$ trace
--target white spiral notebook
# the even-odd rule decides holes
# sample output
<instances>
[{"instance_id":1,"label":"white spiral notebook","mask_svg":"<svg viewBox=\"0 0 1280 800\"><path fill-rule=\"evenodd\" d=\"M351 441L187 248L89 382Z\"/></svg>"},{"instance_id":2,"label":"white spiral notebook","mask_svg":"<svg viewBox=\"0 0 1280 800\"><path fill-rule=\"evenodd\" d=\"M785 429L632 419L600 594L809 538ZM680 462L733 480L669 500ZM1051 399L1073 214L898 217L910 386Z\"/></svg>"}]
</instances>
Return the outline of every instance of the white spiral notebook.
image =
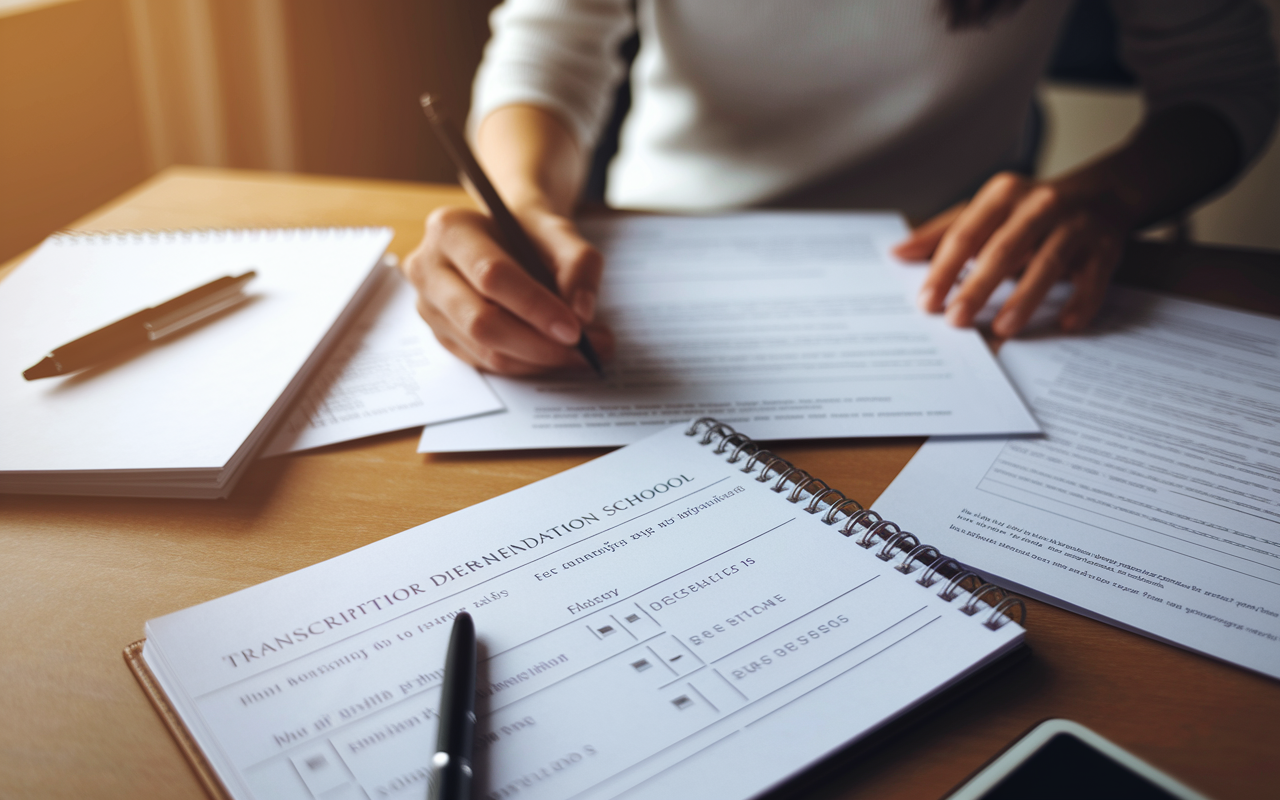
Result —
<instances>
[{"instance_id":1,"label":"white spiral notebook","mask_svg":"<svg viewBox=\"0 0 1280 800\"><path fill-rule=\"evenodd\" d=\"M480 650L476 798L747 798L768 791L857 742L1022 644L1024 605L910 534L724 425L702 420L674 427L558 475L291 574L146 623L146 640L128 647L125 657L212 794L243 799L422 797L433 747L445 649L453 616L466 609L476 621Z\"/></svg>"},{"instance_id":2,"label":"white spiral notebook","mask_svg":"<svg viewBox=\"0 0 1280 800\"><path fill-rule=\"evenodd\" d=\"M4 444L0 449L0 492L186 497L224 497L373 285L375 269L393 234L388 228L362 228L63 234L50 238L0 283L0 415ZM246 287L247 302L159 343L107 364L62 377L25 381L21 373L56 347L149 306L155 306L224 275L251 270L258 274Z\"/></svg>"}]
</instances>

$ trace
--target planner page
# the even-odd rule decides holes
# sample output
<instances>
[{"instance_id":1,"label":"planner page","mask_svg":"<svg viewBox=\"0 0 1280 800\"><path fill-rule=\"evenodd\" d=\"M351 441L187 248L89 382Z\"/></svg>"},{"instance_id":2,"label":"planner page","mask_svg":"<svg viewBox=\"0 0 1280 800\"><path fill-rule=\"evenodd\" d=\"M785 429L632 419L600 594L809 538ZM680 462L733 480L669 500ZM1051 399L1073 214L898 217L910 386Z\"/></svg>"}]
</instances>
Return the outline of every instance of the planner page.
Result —
<instances>
[{"instance_id":1,"label":"planner page","mask_svg":"<svg viewBox=\"0 0 1280 800\"><path fill-rule=\"evenodd\" d=\"M502 410L502 406L478 372L446 351L417 312L415 290L393 269L388 267L376 295L371 298L328 360L325 368L313 381L261 455L267 456L300 451L423 425Z\"/></svg>"},{"instance_id":2,"label":"planner page","mask_svg":"<svg viewBox=\"0 0 1280 800\"><path fill-rule=\"evenodd\" d=\"M149 622L143 657L231 793L238 798L422 798L434 743L445 650L453 617L464 609L474 617L480 642L476 798L752 797L876 729L1021 643L1022 627L966 593L944 600L945 580L922 586L923 568L904 575L901 556L885 561L774 488L710 445L686 434L687 422L577 468L286 576Z\"/></svg>"},{"instance_id":3,"label":"planner page","mask_svg":"<svg viewBox=\"0 0 1280 800\"><path fill-rule=\"evenodd\" d=\"M1000 359L1046 430L1045 437L928 441L876 503L882 514L910 516L948 553L1020 591L1145 634L1280 678L1280 320L1131 290L1114 289L1102 316L1088 334L1012 340L1000 350ZM926 490L932 501L918 502Z\"/></svg>"},{"instance_id":4,"label":"planner page","mask_svg":"<svg viewBox=\"0 0 1280 800\"><path fill-rule=\"evenodd\" d=\"M672 423L703 414L748 427L761 439L1038 432L1038 428L976 331L956 329L916 308L910 272L887 254L908 232L900 216L887 213L760 212L708 217L635 216L583 221L582 232L599 246L606 260L598 316L614 330L618 348L602 379L585 372L530 379L487 377L508 411L478 419L428 426L418 448L424 452L623 445Z\"/></svg>"}]
</instances>

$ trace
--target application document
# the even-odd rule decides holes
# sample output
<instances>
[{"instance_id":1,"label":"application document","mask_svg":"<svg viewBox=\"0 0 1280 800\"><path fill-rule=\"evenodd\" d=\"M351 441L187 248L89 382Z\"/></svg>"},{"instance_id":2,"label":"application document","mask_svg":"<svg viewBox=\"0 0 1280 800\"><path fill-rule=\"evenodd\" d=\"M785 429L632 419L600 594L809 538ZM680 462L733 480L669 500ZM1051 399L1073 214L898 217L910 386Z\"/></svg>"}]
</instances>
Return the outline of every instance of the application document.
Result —
<instances>
[{"instance_id":1,"label":"application document","mask_svg":"<svg viewBox=\"0 0 1280 800\"><path fill-rule=\"evenodd\" d=\"M581 230L602 249L606 263L599 312L617 336L617 351L602 380L585 372L525 379L486 376L508 411L482 418L428 426L422 434L420 452L623 445L671 423L706 414L750 429L758 439L1035 432L1039 429L975 330L958 330L916 309L909 271L887 256L889 248L908 234L904 222L894 213L758 213L711 217L636 216L584 221Z\"/></svg>"},{"instance_id":2,"label":"application document","mask_svg":"<svg viewBox=\"0 0 1280 800\"><path fill-rule=\"evenodd\" d=\"M267 456L304 450L446 420L455 419L502 410L501 404L478 372L452 355L440 344L416 311L414 289L393 269L386 266L382 284L348 332L262 455Z\"/></svg>"},{"instance_id":3,"label":"application document","mask_svg":"<svg viewBox=\"0 0 1280 800\"><path fill-rule=\"evenodd\" d=\"M1009 341L998 356L1046 430L1045 437L928 441L875 505L882 514L912 517L917 533L971 566L1023 592L1117 625L1280 678L1280 320L1131 290L1115 289L1095 328L1087 334Z\"/></svg>"},{"instance_id":4,"label":"application document","mask_svg":"<svg viewBox=\"0 0 1280 800\"><path fill-rule=\"evenodd\" d=\"M753 796L876 729L1022 643L1023 628L983 605L966 614L969 594L944 600L938 583L927 587L897 569L902 559L883 561L757 477L699 438L686 435L687 422L575 469L272 581L148 622L144 659L225 785L236 798L422 798L433 748L445 652L453 616L466 609L477 623L479 655L476 798L744 798Z\"/></svg>"}]
</instances>

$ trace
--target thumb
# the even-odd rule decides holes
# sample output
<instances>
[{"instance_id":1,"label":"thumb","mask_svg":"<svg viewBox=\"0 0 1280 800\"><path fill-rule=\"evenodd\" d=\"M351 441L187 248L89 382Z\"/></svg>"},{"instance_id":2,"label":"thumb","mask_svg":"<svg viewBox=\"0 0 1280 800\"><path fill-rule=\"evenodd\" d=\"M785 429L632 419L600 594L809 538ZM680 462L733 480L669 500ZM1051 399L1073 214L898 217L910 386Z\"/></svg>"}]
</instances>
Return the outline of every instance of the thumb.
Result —
<instances>
[{"instance_id":1,"label":"thumb","mask_svg":"<svg viewBox=\"0 0 1280 800\"><path fill-rule=\"evenodd\" d=\"M578 231L572 220L561 216L546 214L527 221L530 231L555 275L560 295L582 322L590 322L594 316L603 268L603 256Z\"/></svg>"}]
</instances>

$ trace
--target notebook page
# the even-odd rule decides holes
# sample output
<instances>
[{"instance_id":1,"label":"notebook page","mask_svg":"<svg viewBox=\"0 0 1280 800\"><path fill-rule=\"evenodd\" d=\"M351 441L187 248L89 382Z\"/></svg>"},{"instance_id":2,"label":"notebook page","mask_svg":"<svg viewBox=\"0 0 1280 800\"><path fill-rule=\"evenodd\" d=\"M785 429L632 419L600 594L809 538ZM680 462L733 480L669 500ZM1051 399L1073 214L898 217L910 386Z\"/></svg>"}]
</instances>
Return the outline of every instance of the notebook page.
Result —
<instances>
[{"instance_id":1,"label":"notebook page","mask_svg":"<svg viewBox=\"0 0 1280 800\"><path fill-rule=\"evenodd\" d=\"M856 740L1020 642L1022 629L1011 621L993 630L960 610L964 596L948 602L900 572L684 433L681 425L572 470L279 579L149 622L145 658L235 796L242 798L421 797L434 737L443 660L452 616L464 608L476 618L481 656L476 796L541 798L634 796L731 798L752 796L848 742Z\"/></svg>"},{"instance_id":2,"label":"notebook page","mask_svg":"<svg viewBox=\"0 0 1280 800\"><path fill-rule=\"evenodd\" d=\"M591 375L553 376L537 379L487 378L508 411L488 418L431 426L424 430L419 451L438 451L622 445L667 425L702 414L751 428L760 439L1033 432L1039 430L975 330L958 330L916 309L908 272L886 254L908 232L899 215L884 213L748 213L718 217L639 216L584 221L583 233L600 246L606 261L599 316L613 328L619 347L603 381Z\"/></svg>"},{"instance_id":3,"label":"notebook page","mask_svg":"<svg viewBox=\"0 0 1280 800\"><path fill-rule=\"evenodd\" d=\"M301 229L291 230L54 237L0 283L0 419L5 419L5 447L0 449L0 471L21 472L220 469L230 459L291 382L373 269L392 236L388 229ZM222 316L115 363L63 377L27 382L21 373L53 348L148 306L153 306L219 277L251 269L259 274L245 287L250 300Z\"/></svg>"},{"instance_id":4,"label":"notebook page","mask_svg":"<svg viewBox=\"0 0 1280 800\"><path fill-rule=\"evenodd\" d=\"M999 358L1045 427L1046 438L928 441L876 503L882 514L912 514L937 535L935 545L1021 592L1160 639L1280 678L1280 378L1280 320L1152 294L1116 288L1092 333L1007 342Z\"/></svg>"}]
</instances>

